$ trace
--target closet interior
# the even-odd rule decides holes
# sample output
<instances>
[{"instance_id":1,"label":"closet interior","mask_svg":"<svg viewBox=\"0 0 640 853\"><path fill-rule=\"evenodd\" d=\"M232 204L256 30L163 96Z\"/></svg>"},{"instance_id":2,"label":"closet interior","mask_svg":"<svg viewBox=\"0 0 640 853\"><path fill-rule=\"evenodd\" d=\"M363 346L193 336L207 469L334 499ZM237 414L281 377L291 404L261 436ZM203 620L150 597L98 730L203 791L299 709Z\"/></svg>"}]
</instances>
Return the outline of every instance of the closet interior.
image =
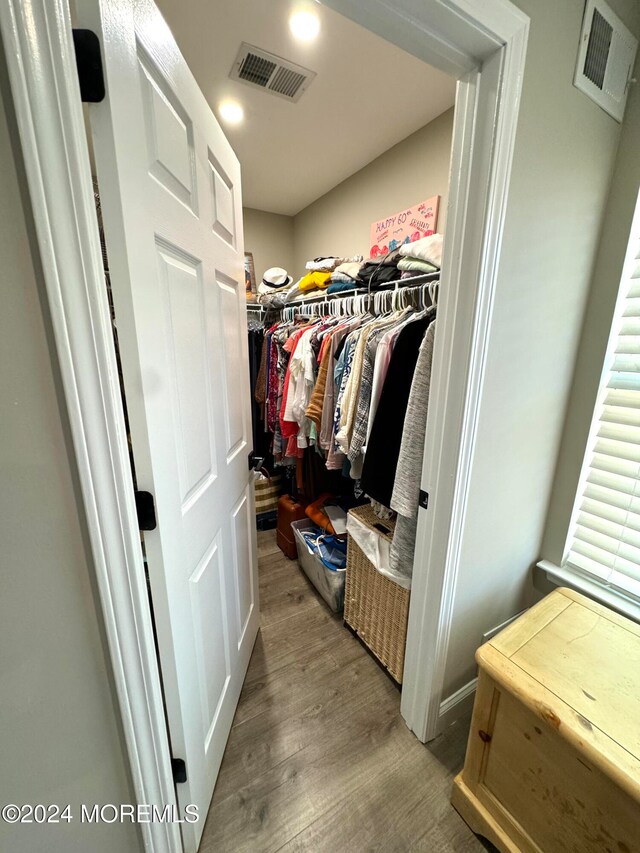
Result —
<instances>
[{"instance_id":1,"label":"closet interior","mask_svg":"<svg viewBox=\"0 0 640 853\"><path fill-rule=\"evenodd\" d=\"M409 234L402 242L367 260L361 257L316 257L307 261L304 273L294 284L284 267L265 270L256 299L247 305L257 526L260 530L276 529L277 543L284 555L297 563L326 604L362 642L398 685L402 683L410 594L435 335L442 248L442 233L431 231Z\"/></svg>"},{"instance_id":2,"label":"closet interior","mask_svg":"<svg viewBox=\"0 0 640 853\"><path fill-rule=\"evenodd\" d=\"M330 12L323 19L322 39L335 45L348 35L354 62L375 50L371 86L388 84L402 68L413 76L424 101L437 103L430 121L416 123L416 101L403 85L381 108L362 100L367 83L344 82L343 86L360 95L357 101L333 87L330 67L322 68L299 100L280 115L292 134L286 152L287 168L278 172L279 152L275 157L269 192L263 195L249 182L265 152L251 146L243 125L225 127L243 168L244 238L255 502L260 554L274 538L292 573L303 572L322 604L361 642L398 687L402 684L418 513L422 497L420 490L442 261L455 90L454 81L340 16ZM326 175L327 189L316 197L290 178L302 163L312 185L317 177L309 166L308 135L300 136L294 113L313 98L327 107L326 161L335 161L335 175ZM367 138L380 152L343 178L331 134L341 133L344 148L354 144L342 124L330 121L344 108L359 115L372 108ZM238 100L270 97L238 82L232 94ZM383 140L390 128L408 127L387 145ZM261 585L268 584L267 569L259 559ZM351 131L362 132L361 122L354 121ZM293 195L307 195L303 208Z\"/></svg>"}]
</instances>

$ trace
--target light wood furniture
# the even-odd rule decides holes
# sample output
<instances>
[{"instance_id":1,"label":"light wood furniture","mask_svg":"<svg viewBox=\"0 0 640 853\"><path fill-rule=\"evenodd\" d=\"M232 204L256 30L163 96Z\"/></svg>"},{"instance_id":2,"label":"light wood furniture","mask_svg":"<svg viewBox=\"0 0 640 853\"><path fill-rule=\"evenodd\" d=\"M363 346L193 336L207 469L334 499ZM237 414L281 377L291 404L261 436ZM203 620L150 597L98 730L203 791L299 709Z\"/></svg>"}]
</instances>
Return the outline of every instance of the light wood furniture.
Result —
<instances>
[{"instance_id":1,"label":"light wood furniture","mask_svg":"<svg viewBox=\"0 0 640 853\"><path fill-rule=\"evenodd\" d=\"M486 837L502 851L601 853L630 853L640 851L640 626L568 589L558 589L478 650L479 679L464 768L454 781L452 803L475 832Z\"/></svg>"}]
</instances>

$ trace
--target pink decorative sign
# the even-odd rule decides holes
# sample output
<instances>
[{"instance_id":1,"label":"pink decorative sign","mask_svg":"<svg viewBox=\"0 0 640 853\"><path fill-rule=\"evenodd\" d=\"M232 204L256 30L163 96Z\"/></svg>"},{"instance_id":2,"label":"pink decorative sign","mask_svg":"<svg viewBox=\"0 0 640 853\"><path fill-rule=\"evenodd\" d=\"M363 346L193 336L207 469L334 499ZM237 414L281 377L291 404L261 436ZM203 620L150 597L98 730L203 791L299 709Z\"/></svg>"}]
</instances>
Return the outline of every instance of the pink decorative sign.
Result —
<instances>
[{"instance_id":1,"label":"pink decorative sign","mask_svg":"<svg viewBox=\"0 0 640 853\"><path fill-rule=\"evenodd\" d=\"M436 232L439 202L440 196L434 196L426 201L401 211L389 217L372 223L370 235L370 257L374 258L382 256L400 247L401 244L415 241Z\"/></svg>"}]
</instances>

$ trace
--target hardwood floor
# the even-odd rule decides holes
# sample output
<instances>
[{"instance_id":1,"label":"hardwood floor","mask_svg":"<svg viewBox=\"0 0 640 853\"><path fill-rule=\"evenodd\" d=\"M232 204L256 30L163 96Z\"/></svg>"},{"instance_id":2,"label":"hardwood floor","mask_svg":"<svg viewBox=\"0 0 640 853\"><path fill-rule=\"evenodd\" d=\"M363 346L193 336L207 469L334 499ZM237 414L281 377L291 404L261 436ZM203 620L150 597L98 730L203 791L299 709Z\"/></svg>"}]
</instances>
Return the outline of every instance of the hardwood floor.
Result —
<instances>
[{"instance_id":1,"label":"hardwood floor","mask_svg":"<svg viewBox=\"0 0 640 853\"><path fill-rule=\"evenodd\" d=\"M463 763L468 724L459 724L426 747L408 731L399 713L400 694L370 656L317 595L294 561L287 560L277 548L273 531L259 533L261 625L229 739L201 844L200 853L263 853L279 851L321 853L379 851L390 853L417 851L470 853L487 847L468 828L449 803L451 780Z\"/></svg>"}]
</instances>

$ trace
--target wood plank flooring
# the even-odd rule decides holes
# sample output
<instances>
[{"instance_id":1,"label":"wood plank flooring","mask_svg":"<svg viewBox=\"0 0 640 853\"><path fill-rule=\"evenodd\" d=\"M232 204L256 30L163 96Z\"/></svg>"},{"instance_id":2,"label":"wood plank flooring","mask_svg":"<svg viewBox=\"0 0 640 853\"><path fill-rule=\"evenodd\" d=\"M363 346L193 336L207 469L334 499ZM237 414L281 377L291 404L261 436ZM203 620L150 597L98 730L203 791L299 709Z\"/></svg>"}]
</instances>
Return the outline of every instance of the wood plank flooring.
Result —
<instances>
[{"instance_id":1,"label":"wood plank flooring","mask_svg":"<svg viewBox=\"0 0 640 853\"><path fill-rule=\"evenodd\" d=\"M426 747L409 732L400 715L400 692L318 596L294 561L290 561L277 549L274 531L258 532L261 625L229 739L201 843L200 853L273 853L277 851L331 853L340 850L352 853L419 851L469 853L486 849L487 845L475 836L449 804L451 781L463 762L469 723L457 725Z\"/></svg>"}]
</instances>

